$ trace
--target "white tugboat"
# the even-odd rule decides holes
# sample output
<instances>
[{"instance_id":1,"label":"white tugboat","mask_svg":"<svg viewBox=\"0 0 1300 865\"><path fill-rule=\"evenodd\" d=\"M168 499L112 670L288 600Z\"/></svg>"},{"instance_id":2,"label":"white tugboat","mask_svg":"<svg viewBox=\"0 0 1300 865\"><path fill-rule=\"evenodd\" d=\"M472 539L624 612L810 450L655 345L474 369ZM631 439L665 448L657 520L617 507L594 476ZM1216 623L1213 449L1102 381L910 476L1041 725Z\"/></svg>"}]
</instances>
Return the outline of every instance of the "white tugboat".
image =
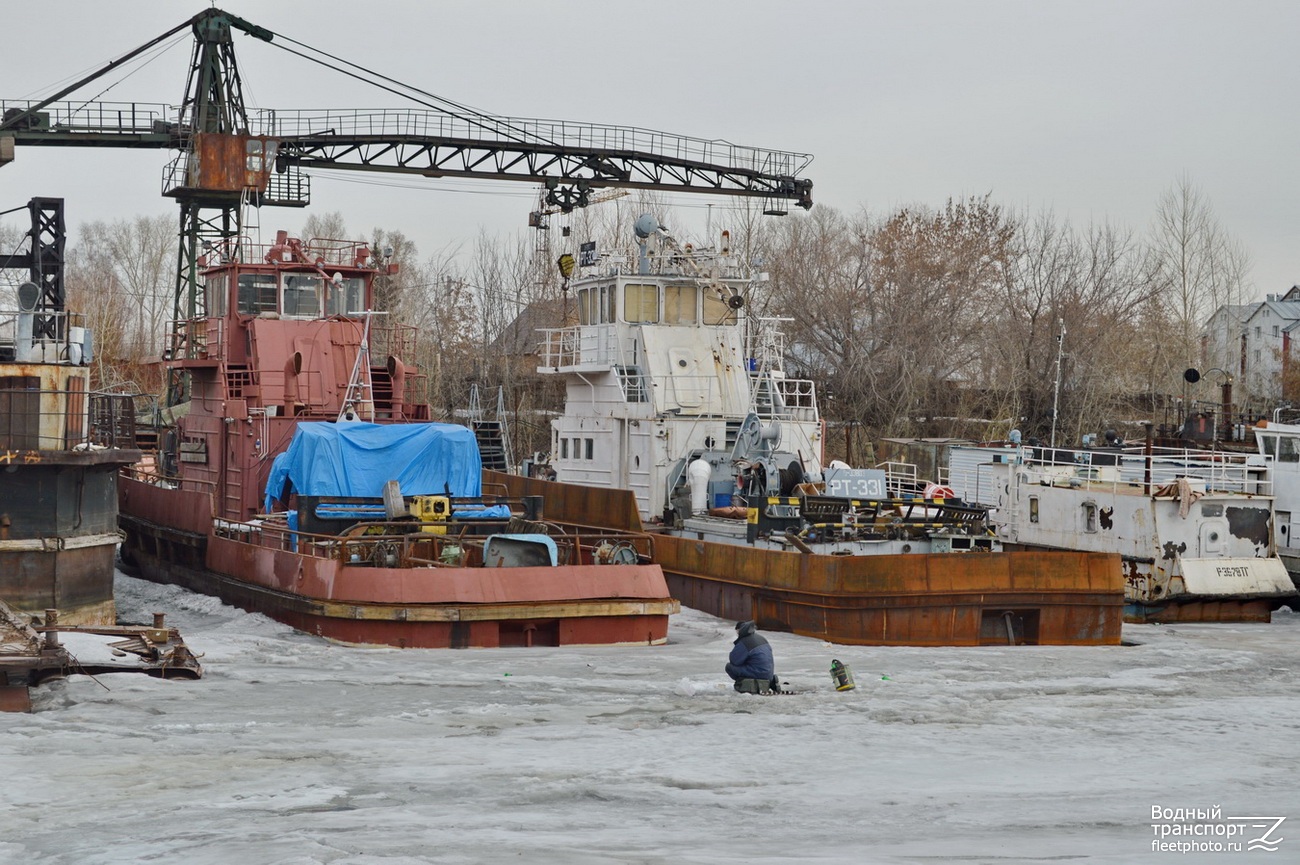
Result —
<instances>
[{"instance_id":1,"label":"white tugboat","mask_svg":"<svg viewBox=\"0 0 1300 865\"><path fill-rule=\"evenodd\" d=\"M1274 543L1274 501L1269 489L1283 487L1266 479L1263 459L1253 455L1150 447L1099 449L1043 448L1017 444L1007 447L954 447L951 453L950 484L968 499L988 505L999 536L1007 547L1117 552L1123 557L1128 621L1269 621L1273 609L1297 595Z\"/></svg>"},{"instance_id":2,"label":"white tugboat","mask_svg":"<svg viewBox=\"0 0 1300 865\"><path fill-rule=\"evenodd\" d=\"M1296 585L1300 587L1300 425L1271 422L1262 422L1253 429L1259 458L1263 462L1274 498L1275 516L1275 540L1277 552Z\"/></svg>"},{"instance_id":3,"label":"white tugboat","mask_svg":"<svg viewBox=\"0 0 1300 865\"><path fill-rule=\"evenodd\" d=\"M641 255L633 274L614 266L601 275L584 276L575 287L579 326L546 331L539 372L564 374L568 387L565 413L554 421L550 465L559 481L633 490L643 517L672 522L674 513L688 519L695 512L731 506L738 487L729 462L764 455L762 481L768 493L790 495L796 478L821 478L823 432L812 381L786 378L783 369L784 340L773 319L751 320L744 314L750 279L726 245L719 251L696 252L680 247L652 217L644 216L635 225ZM707 483L707 507L689 508L692 477L691 463L702 457L712 468ZM662 243L658 251L649 248L651 238Z\"/></svg>"},{"instance_id":4,"label":"white tugboat","mask_svg":"<svg viewBox=\"0 0 1300 865\"><path fill-rule=\"evenodd\" d=\"M884 471L825 467L823 426L813 382L784 375L784 342L776 321L747 315L751 278L723 235L719 249L695 250L677 243L651 215L637 220L638 260L633 268L601 261L590 251L574 284L578 324L544 332L538 371L565 377L566 411L553 421L552 454L539 473L559 483L484 473L488 482L547 496L548 514L591 525L648 530L674 597L689 606L718 615L848 643L934 645L997 643L1114 643L1118 641L1123 591L1118 555L1004 551L987 525L985 508L968 506L938 491L892 485Z\"/></svg>"}]
</instances>

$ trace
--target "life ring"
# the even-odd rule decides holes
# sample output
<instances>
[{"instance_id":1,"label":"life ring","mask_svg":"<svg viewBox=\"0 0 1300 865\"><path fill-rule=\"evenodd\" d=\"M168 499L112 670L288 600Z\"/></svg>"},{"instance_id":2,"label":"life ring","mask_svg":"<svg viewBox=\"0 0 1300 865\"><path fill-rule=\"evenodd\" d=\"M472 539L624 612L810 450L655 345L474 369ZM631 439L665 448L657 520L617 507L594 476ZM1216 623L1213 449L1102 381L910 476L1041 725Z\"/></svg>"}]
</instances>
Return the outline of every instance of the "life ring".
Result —
<instances>
[{"instance_id":1,"label":"life ring","mask_svg":"<svg viewBox=\"0 0 1300 865\"><path fill-rule=\"evenodd\" d=\"M928 483L924 490L923 498L928 499L947 499L956 498L955 492L949 487L934 483Z\"/></svg>"}]
</instances>

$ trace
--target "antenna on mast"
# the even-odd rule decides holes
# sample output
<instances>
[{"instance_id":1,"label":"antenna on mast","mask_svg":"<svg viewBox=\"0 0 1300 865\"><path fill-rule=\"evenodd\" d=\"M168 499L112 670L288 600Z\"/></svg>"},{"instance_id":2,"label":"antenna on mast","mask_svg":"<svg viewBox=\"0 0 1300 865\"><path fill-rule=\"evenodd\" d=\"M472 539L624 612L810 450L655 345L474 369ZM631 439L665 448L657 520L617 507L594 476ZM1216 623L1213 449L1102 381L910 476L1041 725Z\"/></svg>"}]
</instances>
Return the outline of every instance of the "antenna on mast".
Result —
<instances>
[{"instance_id":1,"label":"antenna on mast","mask_svg":"<svg viewBox=\"0 0 1300 865\"><path fill-rule=\"evenodd\" d=\"M1063 354L1063 344L1066 333L1063 317L1058 320L1060 331L1058 337L1058 349L1055 374L1054 393L1050 439L1050 444L1053 449L1056 445L1056 432L1061 376L1061 370Z\"/></svg>"}]
</instances>

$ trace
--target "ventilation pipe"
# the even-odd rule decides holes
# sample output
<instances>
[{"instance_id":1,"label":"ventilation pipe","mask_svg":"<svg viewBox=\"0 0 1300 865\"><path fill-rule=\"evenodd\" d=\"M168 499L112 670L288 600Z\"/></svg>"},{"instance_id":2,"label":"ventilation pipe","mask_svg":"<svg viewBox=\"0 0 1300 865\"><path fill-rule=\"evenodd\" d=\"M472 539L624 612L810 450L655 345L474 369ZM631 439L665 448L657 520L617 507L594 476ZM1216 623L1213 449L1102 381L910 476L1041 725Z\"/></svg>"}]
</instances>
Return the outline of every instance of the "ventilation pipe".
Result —
<instances>
[{"instance_id":1,"label":"ventilation pipe","mask_svg":"<svg viewBox=\"0 0 1300 865\"><path fill-rule=\"evenodd\" d=\"M708 493L708 486L712 476L712 467L710 463L702 458L698 458L689 464L687 471L688 483L691 494L691 506L693 514L702 513L707 510Z\"/></svg>"},{"instance_id":2,"label":"ventilation pipe","mask_svg":"<svg viewBox=\"0 0 1300 865\"><path fill-rule=\"evenodd\" d=\"M406 366L395 356L389 356L386 363L391 383L391 416L395 419L403 417L404 395L406 372Z\"/></svg>"},{"instance_id":3,"label":"ventilation pipe","mask_svg":"<svg viewBox=\"0 0 1300 865\"><path fill-rule=\"evenodd\" d=\"M284 373L284 393L285 415L291 417L296 416L296 408L299 402L298 377L301 371L302 363L302 353L295 351L290 356L286 362Z\"/></svg>"}]
</instances>

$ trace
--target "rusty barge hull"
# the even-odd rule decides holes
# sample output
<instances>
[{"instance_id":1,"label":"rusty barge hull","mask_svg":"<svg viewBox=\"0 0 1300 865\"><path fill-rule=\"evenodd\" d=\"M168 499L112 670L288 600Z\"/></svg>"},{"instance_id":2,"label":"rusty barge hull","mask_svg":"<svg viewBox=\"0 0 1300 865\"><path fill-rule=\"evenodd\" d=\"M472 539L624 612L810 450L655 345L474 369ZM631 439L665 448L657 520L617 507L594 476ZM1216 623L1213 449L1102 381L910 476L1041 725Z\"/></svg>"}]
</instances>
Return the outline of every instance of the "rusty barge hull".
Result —
<instances>
[{"instance_id":1,"label":"rusty barge hull","mask_svg":"<svg viewBox=\"0 0 1300 865\"><path fill-rule=\"evenodd\" d=\"M120 539L116 522L117 493L115 484L119 468L140 458L137 450L112 449L93 451L0 451L0 598L18 613L41 616L48 609L57 610L63 622L70 625L113 625L116 619L113 585L115 549Z\"/></svg>"},{"instance_id":2,"label":"rusty barge hull","mask_svg":"<svg viewBox=\"0 0 1300 865\"><path fill-rule=\"evenodd\" d=\"M1017 643L1049 645L1113 645L1119 642L1123 613L1118 555L1079 553L965 553L898 555L825 556L757 549L731 544L660 535L655 541L655 559L663 567L673 596L689 607L732 619L754 618L762 628L786 630L839 643L865 645L956 646Z\"/></svg>"},{"instance_id":3,"label":"rusty barge hull","mask_svg":"<svg viewBox=\"0 0 1300 865\"><path fill-rule=\"evenodd\" d=\"M838 643L865 645L956 646L989 644L1118 645L1124 612L1122 567L1119 554L1065 551L834 556L781 551L660 534L654 536L654 560L662 566L672 595L686 606L729 619L756 618L761 628L785 630ZM516 495L545 495L549 517L579 521L598 520L613 528L640 529L635 498L631 492L549 482L486 471L483 485L501 487Z\"/></svg>"},{"instance_id":4,"label":"rusty barge hull","mask_svg":"<svg viewBox=\"0 0 1300 865\"><path fill-rule=\"evenodd\" d=\"M668 616L680 607L669 595L658 565L573 565L556 568L379 568L353 565L222 536L212 531L211 500L207 493L165 489L124 476L120 481L124 560L151 581L179 585L253 612L259 612L302 631L344 643L417 648L595 645L658 645L667 641Z\"/></svg>"}]
</instances>

